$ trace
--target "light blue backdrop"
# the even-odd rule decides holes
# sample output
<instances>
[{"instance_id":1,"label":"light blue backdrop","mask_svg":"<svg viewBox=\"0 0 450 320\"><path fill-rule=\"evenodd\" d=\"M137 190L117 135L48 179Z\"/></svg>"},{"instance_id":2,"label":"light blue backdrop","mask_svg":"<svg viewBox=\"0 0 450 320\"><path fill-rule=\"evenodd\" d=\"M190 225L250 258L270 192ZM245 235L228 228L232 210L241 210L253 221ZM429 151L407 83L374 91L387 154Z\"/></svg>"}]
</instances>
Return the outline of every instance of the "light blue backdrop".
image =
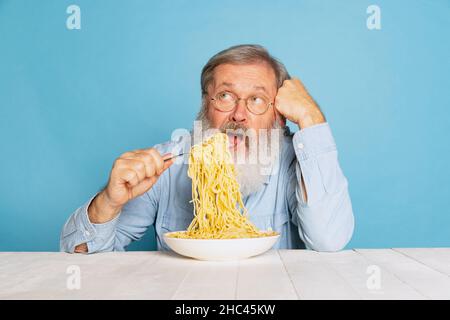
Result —
<instances>
[{"instance_id":1,"label":"light blue backdrop","mask_svg":"<svg viewBox=\"0 0 450 320\"><path fill-rule=\"evenodd\" d=\"M322 107L332 127L339 148L341 165L348 178L356 219L356 230L349 247L401 247L450 246L450 145L447 133L450 127L450 0L396 1L375 1L381 8L381 31L369 31L366 26L366 9L372 1L224 1L124 1L63 0L45 1L0 0L0 216L0 250L17 251L57 251L60 228L71 212L83 203L105 183L114 158L124 151L149 146L168 139L174 128L190 128L200 103L199 75L202 67L211 55L231 45L245 43L261 43L285 63L291 74L299 76ZM66 29L67 8L72 3L81 7L81 30ZM143 240L133 245L133 249L156 249L151 229Z\"/></svg>"}]
</instances>

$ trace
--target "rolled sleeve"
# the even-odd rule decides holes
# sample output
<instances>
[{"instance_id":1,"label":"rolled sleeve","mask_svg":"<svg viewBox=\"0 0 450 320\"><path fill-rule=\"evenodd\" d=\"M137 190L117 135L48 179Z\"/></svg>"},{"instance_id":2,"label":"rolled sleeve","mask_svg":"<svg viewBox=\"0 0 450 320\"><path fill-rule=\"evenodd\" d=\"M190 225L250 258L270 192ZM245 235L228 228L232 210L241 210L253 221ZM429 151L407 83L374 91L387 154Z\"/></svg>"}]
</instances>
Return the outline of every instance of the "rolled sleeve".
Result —
<instances>
[{"instance_id":1,"label":"rolled sleeve","mask_svg":"<svg viewBox=\"0 0 450 320\"><path fill-rule=\"evenodd\" d=\"M99 224L92 223L89 219L88 214L88 208L95 196L88 201L74 212L69 218L62 229L60 243L60 250L65 252L74 253L75 247L86 242L88 249L88 253L92 253L107 250L113 246L116 226L120 213L112 220L105 223Z\"/></svg>"},{"instance_id":2,"label":"rolled sleeve","mask_svg":"<svg viewBox=\"0 0 450 320\"><path fill-rule=\"evenodd\" d=\"M308 200L307 204L303 196L301 191L300 204L304 206L309 205L313 205L319 201L327 194L334 194L347 185L347 182L342 172L338 162L337 150L335 141L328 123L324 123L315 126L300 130L294 134L293 143L295 152L299 165L297 168L297 174L302 176L305 186Z\"/></svg>"},{"instance_id":3,"label":"rolled sleeve","mask_svg":"<svg viewBox=\"0 0 450 320\"><path fill-rule=\"evenodd\" d=\"M288 194L289 207L297 214L299 225L299 234L307 248L319 251L334 251L341 250L349 241L353 232L354 221L350 197L348 191L348 182L340 167L336 145L328 122L297 131L294 135L292 141L297 160L294 164L296 180L291 182ZM304 191L301 181L303 177ZM306 200L304 194L308 195Z\"/></svg>"}]
</instances>

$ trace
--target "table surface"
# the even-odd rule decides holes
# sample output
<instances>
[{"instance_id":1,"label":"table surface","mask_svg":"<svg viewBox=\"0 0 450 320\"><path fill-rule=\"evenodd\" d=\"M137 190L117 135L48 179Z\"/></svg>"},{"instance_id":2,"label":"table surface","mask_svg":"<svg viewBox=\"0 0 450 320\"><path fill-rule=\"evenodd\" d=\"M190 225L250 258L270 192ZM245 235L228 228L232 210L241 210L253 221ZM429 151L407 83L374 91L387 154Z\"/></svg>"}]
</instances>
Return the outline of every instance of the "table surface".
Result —
<instances>
[{"instance_id":1,"label":"table surface","mask_svg":"<svg viewBox=\"0 0 450 320\"><path fill-rule=\"evenodd\" d=\"M335 253L322 253L306 250L273 250L259 256L239 261L213 262L188 259L169 252L116 252L87 255L52 252L0 252L0 299L450 299L450 248L409 248L405 249L363 249L347 250Z\"/></svg>"}]
</instances>

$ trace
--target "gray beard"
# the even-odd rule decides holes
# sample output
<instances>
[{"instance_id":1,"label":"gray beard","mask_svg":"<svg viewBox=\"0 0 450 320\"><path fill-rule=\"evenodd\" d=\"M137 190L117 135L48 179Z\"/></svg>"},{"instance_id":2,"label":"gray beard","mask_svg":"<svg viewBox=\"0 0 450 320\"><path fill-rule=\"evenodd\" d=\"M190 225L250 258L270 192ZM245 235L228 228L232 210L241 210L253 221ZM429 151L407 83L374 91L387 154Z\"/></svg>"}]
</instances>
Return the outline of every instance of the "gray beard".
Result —
<instances>
[{"instance_id":1,"label":"gray beard","mask_svg":"<svg viewBox=\"0 0 450 320\"><path fill-rule=\"evenodd\" d=\"M239 184L242 197L246 197L251 194L260 191L263 185L267 178L266 175L261 174L261 165L257 164L235 164L236 172L237 176L236 177L237 181Z\"/></svg>"},{"instance_id":2,"label":"gray beard","mask_svg":"<svg viewBox=\"0 0 450 320\"><path fill-rule=\"evenodd\" d=\"M245 162L246 163L236 163L237 156L232 153L232 156L236 171L236 179L240 186L242 197L246 197L261 190L264 183L267 179L273 167L279 161L279 152L274 155L275 156L270 157L269 162L263 163L258 162L257 164ZM202 124L203 132L212 128L208 119L202 119ZM281 151L281 145L283 138L283 134L281 131L279 141L274 141L278 143L279 151ZM282 127L275 121L271 129L281 129ZM273 140L269 138L268 141L268 149L272 147ZM230 127L235 128L232 124Z\"/></svg>"}]
</instances>

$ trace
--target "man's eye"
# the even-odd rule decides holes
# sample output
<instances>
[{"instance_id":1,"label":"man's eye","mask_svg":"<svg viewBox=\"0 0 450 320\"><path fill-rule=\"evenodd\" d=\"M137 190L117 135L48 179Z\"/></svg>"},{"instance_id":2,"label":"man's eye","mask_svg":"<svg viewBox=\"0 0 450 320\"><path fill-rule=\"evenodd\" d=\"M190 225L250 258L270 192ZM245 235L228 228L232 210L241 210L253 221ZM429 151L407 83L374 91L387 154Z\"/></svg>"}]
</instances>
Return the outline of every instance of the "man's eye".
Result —
<instances>
[{"instance_id":1,"label":"man's eye","mask_svg":"<svg viewBox=\"0 0 450 320\"><path fill-rule=\"evenodd\" d=\"M222 100L232 100L233 98L231 94L227 92L223 92L219 94L219 99Z\"/></svg>"},{"instance_id":2,"label":"man's eye","mask_svg":"<svg viewBox=\"0 0 450 320\"><path fill-rule=\"evenodd\" d=\"M264 104L264 99L260 97L256 96L255 96L251 98L252 103L255 104Z\"/></svg>"}]
</instances>

